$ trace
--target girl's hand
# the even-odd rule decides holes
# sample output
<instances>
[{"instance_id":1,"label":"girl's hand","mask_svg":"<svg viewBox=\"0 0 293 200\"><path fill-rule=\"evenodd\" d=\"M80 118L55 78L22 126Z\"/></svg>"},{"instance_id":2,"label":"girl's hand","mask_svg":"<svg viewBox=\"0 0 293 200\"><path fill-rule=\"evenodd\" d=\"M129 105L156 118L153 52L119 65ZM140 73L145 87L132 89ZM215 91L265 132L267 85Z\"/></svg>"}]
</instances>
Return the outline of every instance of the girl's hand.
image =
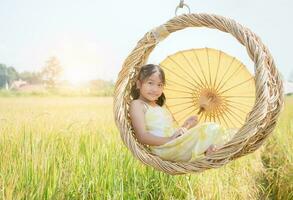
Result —
<instances>
[{"instance_id":1,"label":"girl's hand","mask_svg":"<svg viewBox=\"0 0 293 200\"><path fill-rule=\"evenodd\" d=\"M178 128L171 137L171 140L175 139L179 137L184 134L187 130L186 128L182 127L180 128Z\"/></svg>"},{"instance_id":2,"label":"girl's hand","mask_svg":"<svg viewBox=\"0 0 293 200\"><path fill-rule=\"evenodd\" d=\"M198 124L198 117L196 116L192 116L190 117L184 122L183 127L187 128L188 129L192 128L193 127L197 124Z\"/></svg>"}]
</instances>

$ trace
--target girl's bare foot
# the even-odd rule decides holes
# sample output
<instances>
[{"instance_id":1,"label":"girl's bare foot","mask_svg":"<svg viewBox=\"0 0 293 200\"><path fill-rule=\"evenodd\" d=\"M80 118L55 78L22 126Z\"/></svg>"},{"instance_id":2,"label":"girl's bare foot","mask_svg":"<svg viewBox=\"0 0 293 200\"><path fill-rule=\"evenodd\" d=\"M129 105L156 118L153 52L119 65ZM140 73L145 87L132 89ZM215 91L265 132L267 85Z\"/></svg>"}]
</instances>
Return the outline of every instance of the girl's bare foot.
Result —
<instances>
[{"instance_id":1,"label":"girl's bare foot","mask_svg":"<svg viewBox=\"0 0 293 200\"><path fill-rule=\"evenodd\" d=\"M207 150L206 150L204 154L206 155L210 155L211 153L216 151L217 149L215 145L210 145Z\"/></svg>"}]
</instances>

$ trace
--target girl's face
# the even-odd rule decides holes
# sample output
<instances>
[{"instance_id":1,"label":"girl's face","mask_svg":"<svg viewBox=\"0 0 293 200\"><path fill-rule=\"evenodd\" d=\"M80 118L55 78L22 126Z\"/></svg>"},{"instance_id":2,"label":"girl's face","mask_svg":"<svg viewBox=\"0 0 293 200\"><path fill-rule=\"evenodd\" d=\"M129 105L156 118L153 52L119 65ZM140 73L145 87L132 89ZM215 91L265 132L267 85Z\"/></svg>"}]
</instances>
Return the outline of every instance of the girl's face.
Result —
<instances>
[{"instance_id":1,"label":"girl's face","mask_svg":"<svg viewBox=\"0 0 293 200\"><path fill-rule=\"evenodd\" d=\"M161 79L160 78L160 74L159 72L155 72L149 77L146 80L142 81L138 80L137 83L137 88L140 89L140 98L145 101L150 102L154 102L162 95L163 91L163 83Z\"/></svg>"}]
</instances>

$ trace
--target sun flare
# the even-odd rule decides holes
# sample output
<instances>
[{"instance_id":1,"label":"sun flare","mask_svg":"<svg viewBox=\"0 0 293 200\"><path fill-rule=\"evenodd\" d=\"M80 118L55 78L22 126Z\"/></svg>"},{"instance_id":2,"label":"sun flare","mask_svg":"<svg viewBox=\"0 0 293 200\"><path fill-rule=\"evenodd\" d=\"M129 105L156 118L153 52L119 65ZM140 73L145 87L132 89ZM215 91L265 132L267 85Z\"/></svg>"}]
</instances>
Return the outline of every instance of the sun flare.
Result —
<instances>
[{"instance_id":1,"label":"sun flare","mask_svg":"<svg viewBox=\"0 0 293 200\"><path fill-rule=\"evenodd\" d=\"M85 82L91 80L93 77L88 73L84 71L80 70L66 70L68 71L64 71L64 72L61 79L69 82L70 84L75 85L80 85Z\"/></svg>"}]
</instances>

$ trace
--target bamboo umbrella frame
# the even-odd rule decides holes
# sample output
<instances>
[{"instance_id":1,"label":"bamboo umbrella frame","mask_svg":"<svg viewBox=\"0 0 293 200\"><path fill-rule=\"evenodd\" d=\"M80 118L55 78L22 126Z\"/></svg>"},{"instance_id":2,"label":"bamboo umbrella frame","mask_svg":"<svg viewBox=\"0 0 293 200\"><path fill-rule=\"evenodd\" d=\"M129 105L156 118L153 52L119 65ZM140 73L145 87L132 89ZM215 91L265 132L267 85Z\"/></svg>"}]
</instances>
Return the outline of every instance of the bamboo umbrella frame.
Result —
<instances>
[{"instance_id":1,"label":"bamboo umbrella frame","mask_svg":"<svg viewBox=\"0 0 293 200\"><path fill-rule=\"evenodd\" d=\"M143 163L163 172L173 175L200 172L208 169L221 167L233 160L253 152L259 148L273 131L277 123L278 117L282 109L284 104L283 83L272 56L268 49L257 35L247 28L233 20L222 16L210 14L201 13L199 14L185 14L172 18L164 24L146 33L139 41L136 46L124 62L115 85L113 110L116 124L120 132L121 137L125 145L129 148L133 155ZM174 32L184 29L190 27L204 27L218 30L229 33L237 39L246 49L249 56L254 63L255 81L255 103L252 110L248 113L244 124L229 142L224 145L221 149L193 162L175 162L164 160L150 152L147 146L139 143L136 138L129 115L129 107L131 100L130 93L130 89L135 83L140 67L147 63L148 57L158 43Z\"/></svg>"}]
</instances>

